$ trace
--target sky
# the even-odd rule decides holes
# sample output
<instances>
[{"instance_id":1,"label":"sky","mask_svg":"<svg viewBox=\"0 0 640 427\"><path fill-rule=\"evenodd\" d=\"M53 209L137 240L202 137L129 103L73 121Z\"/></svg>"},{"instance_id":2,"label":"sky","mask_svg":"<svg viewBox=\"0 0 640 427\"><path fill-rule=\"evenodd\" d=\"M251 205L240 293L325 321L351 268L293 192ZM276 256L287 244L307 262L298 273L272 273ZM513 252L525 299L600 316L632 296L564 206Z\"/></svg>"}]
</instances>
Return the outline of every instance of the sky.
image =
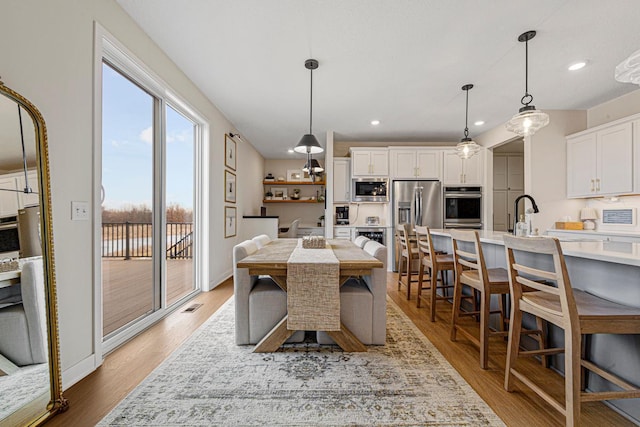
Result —
<instances>
[{"instance_id":1,"label":"sky","mask_svg":"<svg viewBox=\"0 0 640 427\"><path fill-rule=\"evenodd\" d=\"M131 205L152 204L153 188L153 97L107 65L103 63L102 172L102 184L104 188L104 198L103 207L109 209L121 209ZM166 113L166 205L177 204L189 210L193 210L194 124L168 105Z\"/></svg>"}]
</instances>

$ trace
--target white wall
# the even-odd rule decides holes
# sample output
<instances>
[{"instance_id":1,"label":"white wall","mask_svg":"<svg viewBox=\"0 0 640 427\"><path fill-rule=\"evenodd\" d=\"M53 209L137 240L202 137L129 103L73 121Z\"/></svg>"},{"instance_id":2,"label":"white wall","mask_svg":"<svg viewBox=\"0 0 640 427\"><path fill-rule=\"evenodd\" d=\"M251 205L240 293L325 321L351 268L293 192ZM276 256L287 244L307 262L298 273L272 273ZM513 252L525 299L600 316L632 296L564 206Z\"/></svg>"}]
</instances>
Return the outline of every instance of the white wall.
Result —
<instances>
[{"instance_id":1,"label":"white wall","mask_svg":"<svg viewBox=\"0 0 640 427\"><path fill-rule=\"evenodd\" d=\"M91 358L93 351L93 308L92 223L82 221L70 222L70 200L92 200L93 140L92 116L93 102L93 21L97 21L166 82L184 99L206 117L210 124L210 205L211 225L210 282L216 284L231 274L230 252L237 239L224 239L222 213L224 171L224 133L236 130L176 66L112 0L58 0L54 2L23 0L3 5L0 29L0 50L3 56L1 74L6 85L22 94L37 106L43 115L48 129L52 195L53 220L62 366L65 371ZM238 211L255 211L255 201L260 199L246 184L261 176L262 157L246 142L238 144L239 167L238 174Z\"/></svg>"}]
</instances>

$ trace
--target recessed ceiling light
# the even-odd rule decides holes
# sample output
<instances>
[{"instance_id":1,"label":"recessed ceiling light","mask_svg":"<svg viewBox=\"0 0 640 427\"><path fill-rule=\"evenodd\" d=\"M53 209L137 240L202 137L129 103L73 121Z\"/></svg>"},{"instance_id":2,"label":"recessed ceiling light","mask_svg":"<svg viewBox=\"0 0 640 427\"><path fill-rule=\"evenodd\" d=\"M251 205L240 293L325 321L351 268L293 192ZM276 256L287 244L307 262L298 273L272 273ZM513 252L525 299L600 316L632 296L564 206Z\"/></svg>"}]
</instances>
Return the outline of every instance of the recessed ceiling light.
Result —
<instances>
[{"instance_id":1,"label":"recessed ceiling light","mask_svg":"<svg viewBox=\"0 0 640 427\"><path fill-rule=\"evenodd\" d=\"M380 124L380 121L378 120L373 120L369 123L372 123L370 124L376 126Z\"/></svg>"},{"instance_id":2,"label":"recessed ceiling light","mask_svg":"<svg viewBox=\"0 0 640 427\"><path fill-rule=\"evenodd\" d=\"M289 148L288 151L288 153L294 153L294 150L291 148Z\"/></svg>"},{"instance_id":3,"label":"recessed ceiling light","mask_svg":"<svg viewBox=\"0 0 640 427\"><path fill-rule=\"evenodd\" d=\"M585 67L587 63L585 62L587 61L581 61L571 64L568 68L568 70L572 71L576 71L581 69Z\"/></svg>"},{"instance_id":4,"label":"recessed ceiling light","mask_svg":"<svg viewBox=\"0 0 640 427\"><path fill-rule=\"evenodd\" d=\"M481 120L474 122L474 125L479 126L481 126L485 124L485 122Z\"/></svg>"}]
</instances>

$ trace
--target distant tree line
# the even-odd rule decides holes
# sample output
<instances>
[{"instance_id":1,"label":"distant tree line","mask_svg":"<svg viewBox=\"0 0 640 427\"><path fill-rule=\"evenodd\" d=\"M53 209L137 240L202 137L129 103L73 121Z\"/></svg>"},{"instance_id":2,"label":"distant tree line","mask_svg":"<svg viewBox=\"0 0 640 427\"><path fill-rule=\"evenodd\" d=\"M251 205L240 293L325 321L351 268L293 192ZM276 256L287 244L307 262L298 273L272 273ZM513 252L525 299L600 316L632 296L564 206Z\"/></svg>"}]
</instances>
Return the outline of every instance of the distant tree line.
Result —
<instances>
[{"instance_id":1,"label":"distant tree line","mask_svg":"<svg viewBox=\"0 0 640 427\"><path fill-rule=\"evenodd\" d=\"M141 223L152 223L152 212L150 207L144 204L139 205L132 205L119 209L102 209L102 223L122 223L126 222ZM166 210L167 223L179 223L183 222L188 223L193 221L193 212L184 208L177 204L170 204Z\"/></svg>"}]
</instances>

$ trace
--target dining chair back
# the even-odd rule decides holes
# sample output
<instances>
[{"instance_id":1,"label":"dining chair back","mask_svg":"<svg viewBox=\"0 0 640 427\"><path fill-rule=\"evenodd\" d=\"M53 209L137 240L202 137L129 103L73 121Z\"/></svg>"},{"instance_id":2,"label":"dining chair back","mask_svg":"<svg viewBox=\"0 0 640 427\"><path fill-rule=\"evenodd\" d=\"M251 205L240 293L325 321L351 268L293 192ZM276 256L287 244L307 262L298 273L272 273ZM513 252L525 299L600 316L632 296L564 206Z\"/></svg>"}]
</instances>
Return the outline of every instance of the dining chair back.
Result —
<instances>
[{"instance_id":1,"label":"dining chair back","mask_svg":"<svg viewBox=\"0 0 640 427\"><path fill-rule=\"evenodd\" d=\"M415 269L415 265L419 258L419 252L417 247L410 241L411 229L411 224L403 224L399 226L399 232L397 236L399 253L398 270L398 290L400 290L402 286L405 286L407 290L407 299L411 299L411 287L412 283L418 283L418 278L414 279L413 274L419 272Z\"/></svg>"},{"instance_id":2,"label":"dining chair back","mask_svg":"<svg viewBox=\"0 0 640 427\"><path fill-rule=\"evenodd\" d=\"M298 233L299 224L301 220L302 219L298 218L294 220L293 220L289 226L289 227L282 228L278 235L279 238L296 238Z\"/></svg>"},{"instance_id":3,"label":"dining chair back","mask_svg":"<svg viewBox=\"0 0 640 427\"><path fill-rule=\"evenodd\" d=\"M587 352L585 334L640 334L640 308L630 307L607 300L574 288L571 283L562 249L557 238L541 237L516 237L506 235L504 239L508 266L509 281L511 288L511 320L509 330L507 357L505 371L505 390L512 391L515 377L535 392L558 411L565 415L567 427L580 425L581 402L633 398L640 398L640 388L621 378L624 373L615 374L586 359ZM546 355L564 352L565 399L563 403L558 401L545 390L546 384L538 384L527 376L534 372L516 370L515 365L518 356ZM564 348L554 348L535 351L520 351L519 340L523 313L530 313L551 323L564 330ZM592 372L622 389L618 391L586 392L587 370ZM541 268L539 260L539 254L550 256L552 268ZM527 293L526 288L533 290Z\"/></svg>"}]
</instances>

